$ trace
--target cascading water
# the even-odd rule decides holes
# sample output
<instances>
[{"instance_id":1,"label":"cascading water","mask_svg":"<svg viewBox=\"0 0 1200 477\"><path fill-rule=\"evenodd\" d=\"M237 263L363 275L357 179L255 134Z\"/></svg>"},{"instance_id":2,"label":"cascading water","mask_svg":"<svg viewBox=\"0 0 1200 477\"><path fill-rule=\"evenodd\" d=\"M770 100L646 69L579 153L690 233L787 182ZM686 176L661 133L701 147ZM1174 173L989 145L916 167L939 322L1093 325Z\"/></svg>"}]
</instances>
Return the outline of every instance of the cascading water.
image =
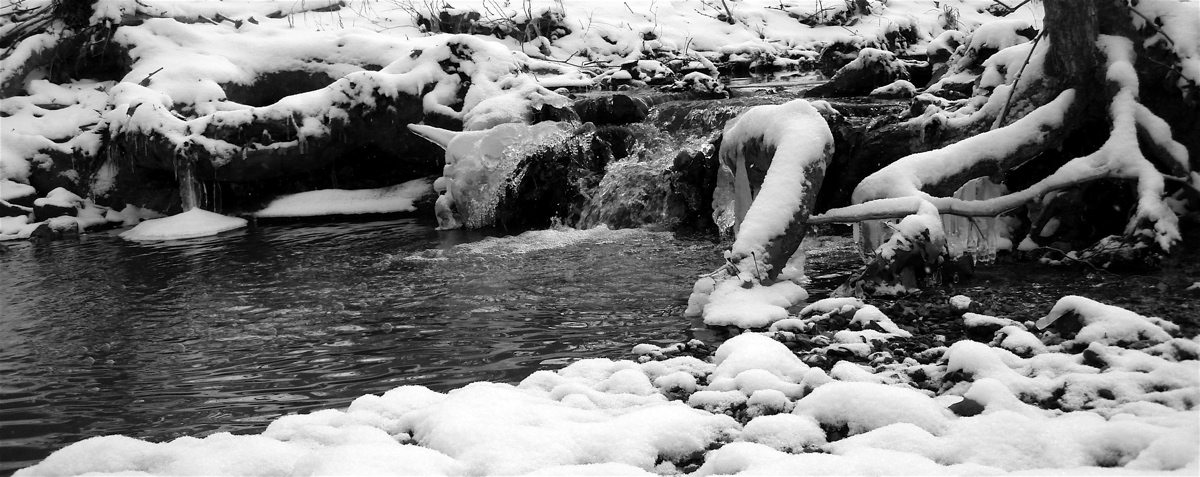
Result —
<instances>
[{"instance_id":1,"label":"cascading water","mask_svg":"<svg viewBox=\"0 0 1200 477\"><path fill-rule=\"evenodd\" d=\"M176 166L176 178L178 182L182 209L185 212L198 208L213 211L220 212L221 206L221 200L220 187L214 182L206 182L197 178L194 163L186 159L180 158Z\"/></svg>"},{"instance_id":2,"label":"cascading water","mask_svg":"<svg viewBox=\"0 0 1200 477\"><path fill-rule=\"evenodd\" d=\"M653 107L643 122L625 126L635 139L635 145L628 157L609 164L602 180L594 190L581 213L578 227L584 229L604 224L614 227L633 227L651 224L669 225L671 220L679 218L679 211L683 206L680 200L673 200L672 166L680 153L696 153L713 154L711 143L721 132L725 123L749 107L746 99L731 100L683 101L665 103Z\"/></svg>"},{"instance_id":3,"label":"cascading water","mask_svg":"<svg viewBox=\"0 0 1200 477\"><path fill-rule=\"evenodd\" d=\"M679 215L675 209L681 208L683 204L672 200L672 169L676 155L685 150L697 151L707 146L707 138L690 135L671 135L647 123L630 125L628 128L637 142L627 158L608 164L603 179L591 194L587 203L582 210L577 228L586 229L602 224L612 227L633 227L649 224L667 224Z\"/></svg>"},{"instance_id":4,"label":"cascading water","mask_svg":"<svg viewBox=\"0 0 1200 477\"><path fill-rule=\"evenodd\" d=\"M200 207L202 190L195 178L194 163L186 159L178 159L176 167L176 173L179 186L179 192L184 212Z\"/></svg>"}]
</instances>

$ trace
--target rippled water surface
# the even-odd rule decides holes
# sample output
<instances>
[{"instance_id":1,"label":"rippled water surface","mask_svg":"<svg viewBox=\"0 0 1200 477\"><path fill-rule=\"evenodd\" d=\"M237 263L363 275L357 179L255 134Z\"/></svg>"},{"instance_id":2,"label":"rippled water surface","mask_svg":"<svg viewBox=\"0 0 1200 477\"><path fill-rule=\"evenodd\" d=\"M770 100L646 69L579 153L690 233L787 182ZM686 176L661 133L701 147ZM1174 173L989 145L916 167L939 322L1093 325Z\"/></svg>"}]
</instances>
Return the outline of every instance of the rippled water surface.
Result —
<instances>
[{"instance_id":1,"label":"rippled water surface","mask_svg":"<svg viewBox=\"0 0 1200 477\"><path fill-rule=\"evenodd\" d=\"M477 380L516 382L536 369L555 369L574 359L590 357L626 358L637 342L670 343L706 333L698 323L681 318L695 274L714 270L720 257L712 243L679 241L664 233L641 231L541 231L502 239L433 230L433 223L407 219L356 223L270 225L209 238L153 244L128 243L109 231L51 244L12 243L0 262L0 475L31 464L67 444L95 435L120 434L157 441L221 431L258 432L279 415L347 405L356 397L412 383L443 391Z\"/></svg>"}]
</instances>

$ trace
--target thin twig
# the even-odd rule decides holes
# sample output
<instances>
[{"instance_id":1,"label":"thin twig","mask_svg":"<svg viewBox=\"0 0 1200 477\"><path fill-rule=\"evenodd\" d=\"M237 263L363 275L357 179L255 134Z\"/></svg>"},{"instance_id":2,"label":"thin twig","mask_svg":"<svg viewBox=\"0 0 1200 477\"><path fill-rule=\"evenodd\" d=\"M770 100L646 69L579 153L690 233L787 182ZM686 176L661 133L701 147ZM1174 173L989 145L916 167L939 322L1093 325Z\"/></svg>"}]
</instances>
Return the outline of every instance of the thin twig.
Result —
<instances>
[{"instance_id":1,"label":"thin twig","mask_svg":"<svg viewBox=\"0 0 1200 477\"><path fill-rule=\"evenodd\" d=\"M1014 79L1012 86L998 120L994 123L992 129L1002 125L1009 111L1013 97L1017 94L1017 87L1022 76L1025 68L1030 61L1040 39L1045 34L1043 29L1034 39L1028 55Z\"/></svg>"}]
</instances>

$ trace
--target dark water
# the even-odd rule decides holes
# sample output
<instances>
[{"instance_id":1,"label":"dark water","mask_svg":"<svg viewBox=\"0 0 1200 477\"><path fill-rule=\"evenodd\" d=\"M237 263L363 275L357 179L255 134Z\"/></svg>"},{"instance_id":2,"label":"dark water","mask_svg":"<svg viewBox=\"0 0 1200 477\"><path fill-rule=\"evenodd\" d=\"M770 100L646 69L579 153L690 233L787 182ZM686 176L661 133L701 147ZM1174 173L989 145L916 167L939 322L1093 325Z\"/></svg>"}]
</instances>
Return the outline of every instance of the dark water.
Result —
<instances>
[{"instance_id":1,"label":"dark water","mask_svg":"<svg viewBox=\"0 0 1200 477\"><path fill-rule=\"evenodd\" d=\"M12 243L0 261L0 475L34 463L60 447L94 435L123 434L154 441L221 431L258 432L280 415L346 405L359 396L413 383L444 391L478 380L516 382L536 369L555 369L574 359L590 357L630 358L630 348L640 342L668 343L706 335L702 325L681 317L695 275L716 268L720 258L712 243L679 241L666 234L641 231L548 232L454 246L486 237L434 231L432 223L409 219L360 223L270 225L209 238L153 244L128 243L109 231L51 244Z\"/></svg>"}]
</instances>

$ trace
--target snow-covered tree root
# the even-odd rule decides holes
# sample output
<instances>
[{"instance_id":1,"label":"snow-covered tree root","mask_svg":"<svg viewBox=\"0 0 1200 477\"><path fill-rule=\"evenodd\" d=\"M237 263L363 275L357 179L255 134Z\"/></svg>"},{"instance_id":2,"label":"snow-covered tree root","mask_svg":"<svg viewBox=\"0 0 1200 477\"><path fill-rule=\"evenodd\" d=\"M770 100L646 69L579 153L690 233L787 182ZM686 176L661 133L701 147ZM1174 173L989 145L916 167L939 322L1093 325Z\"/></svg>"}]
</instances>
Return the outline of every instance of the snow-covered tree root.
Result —
<instances>
[{"instance_id":1,"label":"snow-covered tree root","mask_svg":"<svg viewBox=\"0 0 1200 477\"><path fill-rule=\"evenodd\" d=\"M1065 91L1054 100L1007 126L972 137L938 150L907 156L864 179L854 191L852 206L835 209L809 219L810 224L858 222L873 219L896 218L915 213L925 200L937 207L940 213L964 216L995 216L1019 207L1050 192L1105 178L1137 180L1138 201L1136 211L1125 229L1129 236L1147 230L1157 245L1166 251L1181 240L1177 218L1164 201L1166 180L1171 179L1194 189L1200 186L1200 175L1190 171L1187 149L1173 139L1167 123L1137 101L1138 79L1133 65L1135 49L1128 38L1102 35L1098 43L1106 59L1105 76L1113 92L1108 108L1111 131L1105 143L1095 152L1069 161L1052 174L1024 190L987 200L969 201L934 195L951 193L971 179L1002 173L1022 163L1058 142L1071 128L1072 108L1082 108L1074 89ZM1142 145L1152 152L1153 162L1142 153Z\"/></svg>"}]
</instances>

